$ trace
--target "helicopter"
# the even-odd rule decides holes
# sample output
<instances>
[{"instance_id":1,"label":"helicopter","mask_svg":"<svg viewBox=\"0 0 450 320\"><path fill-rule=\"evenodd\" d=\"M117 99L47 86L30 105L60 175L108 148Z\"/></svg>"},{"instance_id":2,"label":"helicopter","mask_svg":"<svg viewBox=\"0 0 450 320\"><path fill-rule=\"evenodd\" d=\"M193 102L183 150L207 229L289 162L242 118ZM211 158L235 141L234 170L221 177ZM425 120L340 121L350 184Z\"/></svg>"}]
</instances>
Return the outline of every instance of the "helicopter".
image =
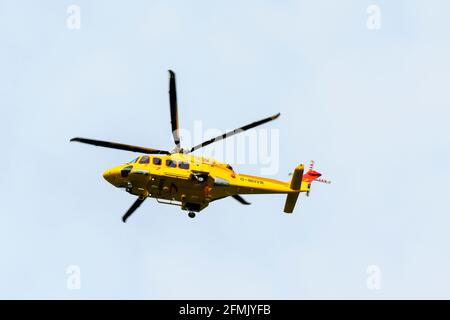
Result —
<instances>
[{"instance_id":1,"label":"helicopter","mask_svg":"<svg viewBox=\"0 0 450 320\"><path fill-rule=\"evenodd\" d=\"M104 179L115 187L120 188L137 197L135 201L122 217L124 223L138 209L147 198L155 198L158 203L180 206L182 210L188 211L188 216L193 219L196 214L206 208L211 202L230 197L245 205L251 204L240 195L247 194L286 194L284 213L292 213L300 193L305 193L309 196L312 181L327 183L331 182L320 178L322 174L314 170L314 161L310 163L309 169L306 173L303 164L298 165L292 174L291 181L283 181L262 177L236 173L230 165L210 158L201 157L192 155L194 151L237 134L279 118L280 113L251 123L203 142L188 149L181 148L179 131L178 108L175 73L169 69L169 99L172 134L175 145L173 149L169 151L100 140L75 137L69 141L103 147L140 153L141 155L129 162L110 168L103 172Z\"/></svg>"}]
</instances>

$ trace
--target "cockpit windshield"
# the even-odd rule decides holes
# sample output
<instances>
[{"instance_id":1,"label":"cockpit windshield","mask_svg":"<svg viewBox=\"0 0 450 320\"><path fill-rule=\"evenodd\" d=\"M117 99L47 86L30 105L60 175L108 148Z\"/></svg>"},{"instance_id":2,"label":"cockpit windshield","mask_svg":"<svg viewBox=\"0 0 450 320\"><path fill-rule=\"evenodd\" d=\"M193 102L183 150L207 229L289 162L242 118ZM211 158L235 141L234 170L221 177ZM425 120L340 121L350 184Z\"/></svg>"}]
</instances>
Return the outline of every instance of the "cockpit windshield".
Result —
<instances>
[{"instance_id":1,"label":"cockpit windshield","mask_svg":"<svg viewBox=\"0 0 450 320\"><path fill-rule=\"evenodd\" d=\"M133 160L127 163L136 163L139 158L140 157L136 158Z\"/></svg>"}]
</instances>

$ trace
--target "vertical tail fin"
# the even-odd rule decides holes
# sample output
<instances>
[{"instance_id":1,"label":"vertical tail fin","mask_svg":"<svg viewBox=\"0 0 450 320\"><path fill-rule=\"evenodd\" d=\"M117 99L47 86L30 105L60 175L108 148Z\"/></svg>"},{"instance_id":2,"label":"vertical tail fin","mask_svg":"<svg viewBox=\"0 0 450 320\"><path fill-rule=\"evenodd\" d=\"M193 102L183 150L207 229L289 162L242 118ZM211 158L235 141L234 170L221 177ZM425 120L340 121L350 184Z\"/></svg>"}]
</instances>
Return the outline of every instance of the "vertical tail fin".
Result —
<instances>
[{"instance_id":1,"label":"vertical tail fin","mask_svg":"<svg viewBox=\"0 0 450 320\"><path fill-rule=\"evenodd\" d=\"M290 187L293 191L297 191L299 192L289 193L286 198L284 210L285 213L292 213L296 204L300 191L302 180L303 178L304 166L305 165L301 164L300 165L296 167L291 180Z\"/></svg>"}]
</instances>

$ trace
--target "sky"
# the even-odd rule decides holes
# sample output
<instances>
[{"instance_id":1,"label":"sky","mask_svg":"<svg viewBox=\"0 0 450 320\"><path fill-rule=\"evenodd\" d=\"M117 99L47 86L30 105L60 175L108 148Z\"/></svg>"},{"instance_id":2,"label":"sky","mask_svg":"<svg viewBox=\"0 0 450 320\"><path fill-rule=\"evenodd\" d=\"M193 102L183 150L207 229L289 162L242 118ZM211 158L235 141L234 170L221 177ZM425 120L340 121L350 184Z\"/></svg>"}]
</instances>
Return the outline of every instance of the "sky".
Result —
<instances>
[{"instance_id":1,"label":"sky","mask_svg":"<svg viewBox=\"0 0 450 320\"><path fill-rule=\"evenodd\" d=\"M450 134L447 122L450 116L450 41L450 2L433 0L262 1L49 1L0 0L0 106L2 123L0 133L2 178L0 182L0 298L74 299L450 299L450 205ZM80 136L164 149L172 148L168 99L168 68L177 72L179 122L188 133L201 121L203 128L225 131L281 111L281 117L261 129L276 132L275 171L265 176L286 181L296 165L315 159L316 167L332 184L314 184L310 197L301 195L293 215L283 214L285 195L247 196L252 206L242 206L231 198L213 203L192 220L178 207L158 204L154 199L147 200L125 225L120 219L135 198L103 181L102 171L137 157L134 153L70 143L69 138ZM237 172L261 175L261 163L231 163ZM73 24L71 4L80 10L80 28ZM372 9L374 5L379 15L374 18Z\"/></svg>"}]
</instances>

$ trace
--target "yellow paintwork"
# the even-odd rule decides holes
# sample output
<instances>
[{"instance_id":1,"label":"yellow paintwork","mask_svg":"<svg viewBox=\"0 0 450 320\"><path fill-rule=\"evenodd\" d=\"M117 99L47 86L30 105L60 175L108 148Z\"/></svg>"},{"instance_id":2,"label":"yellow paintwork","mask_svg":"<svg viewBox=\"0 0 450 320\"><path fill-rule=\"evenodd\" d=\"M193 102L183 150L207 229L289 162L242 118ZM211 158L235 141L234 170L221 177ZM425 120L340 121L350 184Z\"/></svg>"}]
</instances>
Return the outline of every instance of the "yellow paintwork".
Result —
<instances>
[{"instance_id":1,"label":"yellow paintwork","mask_svg":"<svg viewBox=\"0 0 450 320\"><path fill-rule=\"evenodd\" d=\"M184 210L201 211L212 201L229 196L239 194L268 194L272 193L287 194L305 192L309 191L309 183L302 180L300 188L291 189L291 181L282 181L256 176L235 173L229 165L214 160L181 153L177 153L169 155L145 155L150 161L145 164L138 163L143 156L139 157L136 162L120 165L107 170L103 173L103 177L114 186L125 189L129 192L142 198L151 197L167 203L180 205ZM166 165L166 160L189 162L189 169L173 168ZM197 182L193 175L203 173L206 178L205 182ZM120 172L128 166L133 166L127 177L123 177ZM156 165L152 162L154 158L161 158L161 165Z\"/></svg>"}]
</instances>

